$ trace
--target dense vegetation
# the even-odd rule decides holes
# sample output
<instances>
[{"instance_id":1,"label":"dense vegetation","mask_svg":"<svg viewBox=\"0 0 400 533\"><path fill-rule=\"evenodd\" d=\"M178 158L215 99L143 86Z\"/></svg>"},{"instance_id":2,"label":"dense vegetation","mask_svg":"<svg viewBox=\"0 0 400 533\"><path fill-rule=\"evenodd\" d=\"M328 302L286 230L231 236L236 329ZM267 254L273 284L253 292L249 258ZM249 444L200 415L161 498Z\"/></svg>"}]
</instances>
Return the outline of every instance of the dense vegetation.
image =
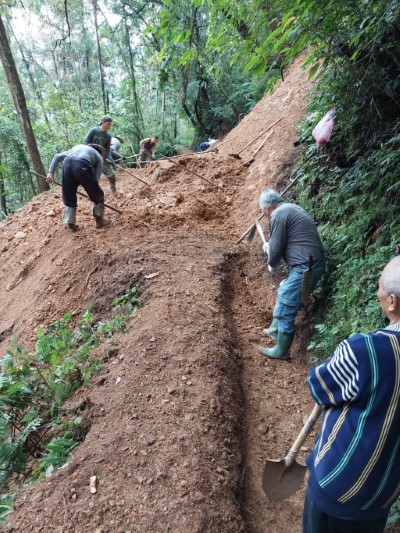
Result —
<instances>
[{"instance_id":1,"label":"dense vegetation","mask_svg":"<svg viewBox=\"0 0 400 533\"><path fill-rule=\"evenodd\" d=\"M400 69L400 29L399 6L397 2L362 2L356 10L338 16L338 4L328 3L319 26L320 40L314 53L318 59L324 59L325 66L319 77L310 109L310 119L301 126L300 138L306 139L304 155L299 167L302 177L297 188L297 201L312 213L321 226L328 257L328 273L325 277L315 335L311 343L316 359L328 356L339 340L352 333L383 326L385 322L376 295L378 278L383 266L397 253L400 185ZM311 130L317 120L332 106L336 107L336 125L332 143L317 151L311 143Z\"/></svg>"},{"instance_id":2,"label":"dense vegetation","mask_svg":"<svg viewBox=\"0 0 400 533\"><path fill-rule=\"evenodd\" d=\"M88 384L93 375L100 370L103 363L114 355L112 349L104 349L104 353L93 353L104 340L123 330L139 308L139 290L134 286L113 300L111 318L105 322L97 319L91 309L86 310L80 318L74 318L73 313L67 313L59 320L43 328L38 328L36 332L38 336L35 351L30 353L17 344L0 360L0 512L0 524L12 511L15 494L22 486L51 475L54 470L65 464L71 451L84 439L89 427L85 427L84 418L81 414L85 407L84 403L69 409L63 408L63 403L73 391L82 385Z\"/></svg>"}]
</instances>

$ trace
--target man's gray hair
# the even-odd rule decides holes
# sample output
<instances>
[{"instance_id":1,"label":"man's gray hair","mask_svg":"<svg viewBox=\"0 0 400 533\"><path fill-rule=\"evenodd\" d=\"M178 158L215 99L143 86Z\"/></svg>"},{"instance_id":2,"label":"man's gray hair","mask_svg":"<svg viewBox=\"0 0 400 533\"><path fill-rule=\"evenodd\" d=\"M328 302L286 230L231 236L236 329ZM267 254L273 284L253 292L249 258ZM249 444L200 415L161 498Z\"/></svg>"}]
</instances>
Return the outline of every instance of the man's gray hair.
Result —
<instances>
[{"instance_id":1,"label":"man's gray hair","mask_svg":"<svg viewBox=\"0 0 400 533\"><path fill-rule=\"evenodd\" d=\"M387 265L382 273L381 278L381 284L382 288L386 294L393 294L400 299L400 257L396 257Z\"/></svg>"},{"instance_id":2,"label":"man's gray hair","mask_svg":"<svg viewBox=\"0 0 400 533\"><path fill-rule=\"evenodd\" d=\"M285 202L283 198L278 192L273 189L267 189L261 192L259 199L259 205L260 209L264 209L266 207L271 207L277 204Z\"/></svg>"}]
</instances>

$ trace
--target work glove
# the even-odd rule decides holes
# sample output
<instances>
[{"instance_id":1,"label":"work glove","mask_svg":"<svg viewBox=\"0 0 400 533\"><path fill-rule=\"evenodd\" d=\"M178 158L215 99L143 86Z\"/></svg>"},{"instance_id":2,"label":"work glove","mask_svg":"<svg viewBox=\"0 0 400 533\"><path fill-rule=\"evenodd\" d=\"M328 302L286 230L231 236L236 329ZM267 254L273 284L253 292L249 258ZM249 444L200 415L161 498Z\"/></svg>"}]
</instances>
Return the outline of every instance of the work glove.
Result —
<instances>
[{"instance_id":1,"label":"work glove","mask_svg":"<svg viewBox=\"0 0 400 533\"><path fill-rule=\"evenodd\" d=\"M265 242L264 244L263 242L262 248L263 252L269 255L269 242Z\"/></svg>"},{"instance_id":2,"label":"work glove","mask_svg":"<svg viewBox=\"0 0 400 533\"><path fill-rule=\"evenodd\" d=\"M276 272L278 269L278 267L273 267L269 265L268 266L268 271L272 273Z\"/></svg>"}]
</instances>

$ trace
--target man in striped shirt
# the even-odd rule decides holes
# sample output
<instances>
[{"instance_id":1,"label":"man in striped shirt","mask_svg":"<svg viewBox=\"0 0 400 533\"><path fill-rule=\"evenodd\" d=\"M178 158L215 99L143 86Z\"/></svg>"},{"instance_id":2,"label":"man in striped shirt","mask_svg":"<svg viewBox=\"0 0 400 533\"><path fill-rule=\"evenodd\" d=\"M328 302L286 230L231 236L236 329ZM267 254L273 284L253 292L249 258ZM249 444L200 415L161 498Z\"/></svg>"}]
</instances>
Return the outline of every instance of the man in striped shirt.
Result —
<instances>
[{"instance_id":1,"label":"man in striped shirt","mask_svg":"<svg viewBox=\"0 0 400 533\"><path fill-rule=\"evenodd\" d=\"M314 400L325 407L320 431L313 451L306 460L310 472L303 516L303 533L383 533L391 505L396 501L400 492L400 257L396 257L384 268L379 281L378 297L383 311L389 321L389 326L366 334L357 334L340 343L330 358L310 371L308 378L309 387Z\"/></svg>"}]
</instances>

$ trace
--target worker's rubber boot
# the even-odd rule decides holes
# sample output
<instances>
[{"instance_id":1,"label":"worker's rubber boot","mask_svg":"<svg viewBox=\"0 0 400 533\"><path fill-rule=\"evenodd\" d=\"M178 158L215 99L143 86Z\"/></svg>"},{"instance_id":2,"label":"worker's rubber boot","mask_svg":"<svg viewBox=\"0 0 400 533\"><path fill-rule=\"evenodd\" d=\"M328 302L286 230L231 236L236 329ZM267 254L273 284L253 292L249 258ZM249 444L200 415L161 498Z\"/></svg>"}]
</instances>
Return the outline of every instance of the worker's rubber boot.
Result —
<instances>
[{"instance_id":1,"label":"worker's rubber boot","mask_svg":"<svg viewBox=\"0 0 400 533\"><path fill-rule=\"evenodd\" d=\"M263 333L268 336L275 340L277 340L278 328L278 324L276 319L273 319L272 323L271 324L268 328L264 329L263 328Z\"/></svg>"},{"instance_id":2,"label":"worker's rubber boot","mask_svg":"<svg viewBox=\"0 0 400 533\"><path fill-rule=\"evenodd\" d=\"M103 227L107 227L111 225L111 221L107 219L104 218L104 203L99 203L94 205L93 211L93 215L95 219L96 223L96 228L98 229Z\"/></svg>"},{"instance_id":3,"label":"worker's rubber boot","mask_svg":"<svg viewBox=\"0 0 400 533\"><path fill-rule=\"evenodd\" d=\"M76 218L76 208L66 206L64 212L63 220L64 224L67 224L70 231L75 232L77 231Z\"/></svg>"},{"instance_id":4,"label":"worker's rubber boot","mask_svg":"<svg viewBox=\"0 0 400 533\"><path fill-rule=\"evenodd\" d=\"M275 359L289 359L289 350L293 342L295 332L285 333L278 331L277 336L277 341L276 345L272 348L261 348L260 353L267 357Z\"/></svg>"},{"instance_id":5,"label":"worker's rubber boot","mask_svg":"<svg viewBox=\"0 0 400 533\"><path fill-rule=\"evenodd\" d=\"M108 181L109 181L110 189L112 193L116 193L116 179L115 175L113 176L107 177Z\"/></svg>"}]
</instances>

